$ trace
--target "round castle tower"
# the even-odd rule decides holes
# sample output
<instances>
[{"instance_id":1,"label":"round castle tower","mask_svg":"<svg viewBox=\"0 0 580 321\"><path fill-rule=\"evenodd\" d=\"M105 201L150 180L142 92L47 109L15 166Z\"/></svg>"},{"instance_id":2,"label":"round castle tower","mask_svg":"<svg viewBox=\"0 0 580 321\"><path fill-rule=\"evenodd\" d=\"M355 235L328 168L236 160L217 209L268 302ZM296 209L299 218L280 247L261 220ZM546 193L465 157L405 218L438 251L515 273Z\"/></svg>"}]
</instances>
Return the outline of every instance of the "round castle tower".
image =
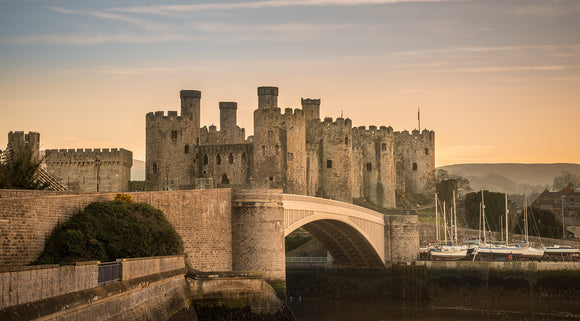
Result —
<instances>
[{"instance_id":1,"label":"round castle tower","mask_svg":"<svg viewBox=\"0 0 580 321\"><path fill-rule=\"evenodd\" d=\"M353 197L357 198L362 197L369 202L385 208L396 208L395 189L394 142L393 128L382 126L378 130L376 126L370 126L368 130L363 126L353 129Z\"/></svg>"},{"instance_id":2,"label":"round castle tower","mask_svg":"<svg viewBox=\"0 0 580 321\"><path fill-rule=\"evenodd\" d=\"M176 111L169 111L165 116L163 111L150 112L146 116L146 179L153 182L159 190L178 188L179 185L192 185L194 173L194 147L200 144L200 104L201 92L196 90L182 90L180 94L181 102L181 116L178 116Z\"/></svg>"},{"instance_id":3,"label":"round castle tower","mask_svg":"<svg viewBox=\"0 0 580 321\"><path fill-rule=\"evenodd\" d=\"M427 130L420 131L414 129L411 134L407 131L394 133L395 141L395 159L397 180L396 184L398 190L419 193L429 193L433 192L427 188L427 184L432 178L435 168L435 132Z\"/></svg>"},{"instance_id":4,"label":"round castle tower","mask_svg":"<svg viewBox=\"0 0 580 321\"><path fill-rule=\"evenodd\" d=\"M282 115L281 109L277 107L278 87L258 87L258 108L254 112L253 164L252 181L252 187L259 188L282 188L285 193L300 194L306 194L306 174L305 119L303 111L299 109L294 110L287 108Z\"/></svg>"}]
</instances>

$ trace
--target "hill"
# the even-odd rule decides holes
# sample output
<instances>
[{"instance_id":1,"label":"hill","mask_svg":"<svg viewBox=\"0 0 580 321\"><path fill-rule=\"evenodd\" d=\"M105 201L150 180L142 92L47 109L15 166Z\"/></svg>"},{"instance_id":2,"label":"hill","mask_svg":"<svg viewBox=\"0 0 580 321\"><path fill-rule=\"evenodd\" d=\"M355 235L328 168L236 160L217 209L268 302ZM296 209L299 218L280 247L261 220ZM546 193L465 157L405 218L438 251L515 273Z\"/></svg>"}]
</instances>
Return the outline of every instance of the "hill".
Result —
<instances>
[{"instance_id":1,"label":"hill","mask_svg":"<svg viewBox=\"0 0 580 321\"><path fill-rule=\"evenodd\" d=\"M510 193L516 193L518 194L534 192L538 193L547 188L551 188L554 177L561 175L562 172L571 172L580 175L580 164L565 163L545 164L498 163L496 164L457 164L438 167L438 169L443 169L451 173L464 177L470 181L470 185L473 190L485 189L496 192L503 192L506 190Z\"/></svg>"},{"instance_id":2,"label":"hill","mask_svg":"<svg viewBox=\"0 0 580 321\"><path fill-rule=\"evenodd\" d=\"M136 181L141 181L145 180L145 161L139 160L137 159L133 159L133 164L131 170L131 180Z\"/></svg>"}]
</instances>

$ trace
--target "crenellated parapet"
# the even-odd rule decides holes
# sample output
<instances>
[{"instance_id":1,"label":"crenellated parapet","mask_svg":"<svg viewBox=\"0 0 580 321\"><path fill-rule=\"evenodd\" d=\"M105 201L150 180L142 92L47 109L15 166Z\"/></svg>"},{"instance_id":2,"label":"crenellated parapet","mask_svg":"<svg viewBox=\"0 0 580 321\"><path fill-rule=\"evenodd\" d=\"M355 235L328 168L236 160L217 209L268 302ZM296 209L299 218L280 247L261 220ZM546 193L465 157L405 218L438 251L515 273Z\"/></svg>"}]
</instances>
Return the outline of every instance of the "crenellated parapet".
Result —
<instances>
[{"instance_id":1,"label":"crenellated parapet","mask_svg":"<svg viewBox=\"0 0 580 321\"><path fill-rule=\"evenodd\" d=\"M121 148L104 148L84 149L50 149L44 151L45 163L48 171L61 185L65 186L72 191L97 191L97 186L99 186L98 191L118 192L123 191L128 191L128 183L131 177L131 168L133 161L133 156L132 152Z\"/></svg>"}]
</instances>

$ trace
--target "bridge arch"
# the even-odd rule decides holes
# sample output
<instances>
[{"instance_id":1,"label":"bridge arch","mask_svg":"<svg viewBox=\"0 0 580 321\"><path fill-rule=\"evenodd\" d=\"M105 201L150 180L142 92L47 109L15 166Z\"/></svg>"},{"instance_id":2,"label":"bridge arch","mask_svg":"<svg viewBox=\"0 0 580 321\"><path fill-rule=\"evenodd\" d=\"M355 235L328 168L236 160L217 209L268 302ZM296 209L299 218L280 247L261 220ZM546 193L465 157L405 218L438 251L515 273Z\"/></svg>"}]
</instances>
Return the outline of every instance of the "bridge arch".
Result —
<instances>
[{"instance_id":1,"label":"bridge arch","mask_svg":"<svg viewBox=\"0 0 580 321\"><path fill-rule=\"evenodd\" d=\"M310 233L320 241L334 257L336 265L348 267L356 267L375 268L384 267L385 259L385 219L383 214L348 203L300 195L283 194L284 212L284 230L286 236L301 227Z\"/></svg>"}]
</instances>

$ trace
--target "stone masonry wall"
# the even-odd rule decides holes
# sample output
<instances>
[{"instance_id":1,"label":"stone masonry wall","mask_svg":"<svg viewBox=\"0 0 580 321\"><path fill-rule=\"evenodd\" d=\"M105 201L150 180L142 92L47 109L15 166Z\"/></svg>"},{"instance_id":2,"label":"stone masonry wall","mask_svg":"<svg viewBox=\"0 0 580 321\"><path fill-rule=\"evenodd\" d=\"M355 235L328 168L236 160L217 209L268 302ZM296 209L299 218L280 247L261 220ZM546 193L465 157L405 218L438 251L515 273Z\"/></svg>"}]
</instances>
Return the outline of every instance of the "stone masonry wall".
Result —
<instances>
[{"instance_id":1,"label":"stone masonry wall","mask_svg":"<svg viewBox=\"0 0 580 321\"><path fill-rule=\"evenodd\" d=\"M91 262L82 262L67 266L50 265L30 266L18 268L12 268L8 271L4 271L0 270L0 310L7 307L36 301L51 297L79 291L95 287L98 285L98 262L95 261Z\"/></svg>"},{"instance_id":2,"label":"stone masonry wall","mask_svg":"<svg viewBox=\"0 0 580 321\"><path fill-rule=\"evenodd\" d=\"M233 191L232 210L232 233L233 271L263 271L265 280L276 281L285 280L284 213L282 199L282 190L278 189L246 189Z\"/></svg>"},{"instance_id":3,"label":"stone masonry wall","mask_svg":"<svg viewBox=\"0 0 580 321\"><path fill-rule=\"evenodd\" d=\"M419 244L418 221L418 215L385 215L385 261L387 261L387 253L390 253L390 259L393 263L406 262L413 262L417 260L419 255Z\"/></svg>"},{"instance_id":4,"label":"stone masonry wall","mask_svg":"<svg viewBox=\"0 0 580 321\"><path fill-rule=\"evenodd\" d=\"M131 169L133 158L132 152L124 149L55 149L51 150L45 150L45 162L48 173L52 175L58 182L69 190L75 192L94 192L97 188L97 172L100 179L99 191L104 192L123 192L128 191L128 184L131 177ZM100 160L100 166L97 171L96 163L96 159Z\"/></svg>"},{"instance_id":5,"label":"stone masonry wall","mask_svg":"<svg viewBox=\"0 0 580 321\"><path fill-rule=\"evenodd\" d=\"M121 262L122 270L121 276L122 280L130 280L149 275L170 271L186 268L185 267L184 255L176 255L174 256L146 257L144 258L134 258L118 259L117 262Z\"/></svg>"},{"instance_id":6,"label":"stone masonry wall","mask_svg":"<svg viewBox=\"0 0 580 321\"><path fill-rule=\"evenodd\" d=\"M136 202L145 202L164 211L168 220L183 238L187 265L199 270L231 270L231 190L227 189L208 190L130 193ZM115 193L89 194L37 197L29 198L0 198L0 266L16 266L29 264L36 259L43 249L46 236L50 233L59 221L63 222L92 202L113 200Z\"/></svg>"}]
</instances>

